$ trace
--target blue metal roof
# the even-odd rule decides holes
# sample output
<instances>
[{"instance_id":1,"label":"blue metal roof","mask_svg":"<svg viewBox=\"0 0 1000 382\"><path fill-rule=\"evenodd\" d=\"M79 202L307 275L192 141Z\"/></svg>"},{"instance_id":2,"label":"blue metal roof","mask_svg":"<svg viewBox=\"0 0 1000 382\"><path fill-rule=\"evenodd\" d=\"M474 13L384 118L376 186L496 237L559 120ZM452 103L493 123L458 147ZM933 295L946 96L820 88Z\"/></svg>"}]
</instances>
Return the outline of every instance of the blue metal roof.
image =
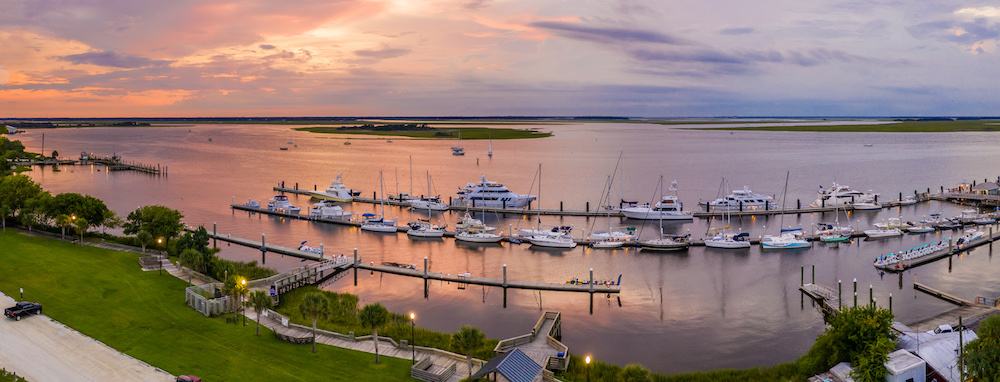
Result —
<instances>
[{"instance_id":1,"label":"blue metal roof","mask_svg":"<svg viewBox=\"0 0 1000 382\"><path fill-rule=\"evenodd\" d=\"M497 356L492 359L473 375L472 379L476 379L481 378L494 371L498 372L510 382L531 382L543 368L521 351L515 348L514 350Z\"/></svg>"}]
</instances>

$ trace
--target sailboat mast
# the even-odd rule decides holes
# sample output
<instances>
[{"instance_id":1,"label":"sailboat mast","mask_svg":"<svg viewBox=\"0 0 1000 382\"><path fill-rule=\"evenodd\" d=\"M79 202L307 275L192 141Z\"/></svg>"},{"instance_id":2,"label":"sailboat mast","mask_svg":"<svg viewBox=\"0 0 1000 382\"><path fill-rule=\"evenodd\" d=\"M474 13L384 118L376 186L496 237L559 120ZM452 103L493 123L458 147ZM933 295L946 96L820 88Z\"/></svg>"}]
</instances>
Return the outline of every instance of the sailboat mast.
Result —
<instances>
[{"instance_id":1,"label":"sailboat mast","mask_svg":"<svg viewBox=\"0 0 1000 382\"><path fill-rule=\"evenodd\" d=\"M385 198L384 193L384 186L382 173L380 170L380 193L382 197L380 199L381 215L380 217L384 219L384 202Z\"/></svg>"},{"instance_id":2,"label":"sailboat mast","mask_svg":"<svg viewBox=\"0 0 1000 382\"><path fill-rule=\"evenodd\" d=\"M542 171L541 167L542 167L541 163L539 163L539 168L538 172L539 176L538 199L539 203L538 204L538 216L537 214L538 227L540 230L541 226L540 220L541 212L541 206L540 202L541 198L540 199L541 193L541 185Z\"/></svg>"},{"instance_id":3,"label":"sailboat mast","mask_svg":"<svg viewBox=\"0 0 1000 382\"><path fill-rule=\"evenodd\" d=\"M785 214L784 212L785 206L785 202L787 194L787 188L789 177L790 172L786 172L786 180L785 185L783 189L782 204L782 211L781 216L779 220L779 230L778 234L780 237L783 227L783 218Z\"/></svg>"},{"instance_id":4,"label":"sailboat mast","mask_svg":"<svg viewBox=\"0 0 1000 382\"><path fill-rule=\"evenodd\" d=\"M413 195L413 180L412 161L412 155L409 156L410 174L410 190L409 194L411 198Z\"/></svg>"}]
</instances>

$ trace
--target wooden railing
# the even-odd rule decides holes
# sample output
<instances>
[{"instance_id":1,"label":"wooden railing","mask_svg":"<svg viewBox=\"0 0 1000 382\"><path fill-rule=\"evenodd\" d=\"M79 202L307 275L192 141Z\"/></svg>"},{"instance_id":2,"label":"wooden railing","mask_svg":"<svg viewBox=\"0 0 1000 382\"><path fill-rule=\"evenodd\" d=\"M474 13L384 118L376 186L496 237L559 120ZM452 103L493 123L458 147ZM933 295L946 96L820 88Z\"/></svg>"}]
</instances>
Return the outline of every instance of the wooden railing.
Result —
<instances>
[{"instance_id":1,"label":"wooden railing","mask_svg":"<svg viewBox=\"0 0 1000 382\"><path fill-rule=\"evenodd\" d=\"M434 366L429 357L423 359L411 367L411 377L426 382L444 382L451 378L455 373L457 369L456 364L453 363L452 365L439 374L430 371L433 366Z\"/></svg>"},{"instance_id":2,"label":"wooden railing","mask_svg":"<svg viewBox=\"0 0 1000 382\"><path fill-rule=\"evenodd\" d=\"M533 334L526 334L517 337L501 340L496 346L494 350L494 354L504 353L520 345L526 344L531 342L534 338Z\"/></svg>"}]
</instances>

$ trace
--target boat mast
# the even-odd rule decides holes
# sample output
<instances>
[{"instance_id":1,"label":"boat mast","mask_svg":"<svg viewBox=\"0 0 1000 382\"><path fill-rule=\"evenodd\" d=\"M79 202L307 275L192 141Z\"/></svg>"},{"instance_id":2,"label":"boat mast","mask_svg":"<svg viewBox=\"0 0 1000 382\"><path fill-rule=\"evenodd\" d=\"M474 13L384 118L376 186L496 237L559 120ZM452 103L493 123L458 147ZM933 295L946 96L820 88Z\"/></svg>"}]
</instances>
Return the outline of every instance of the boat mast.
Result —
<instances>
[{"instance_id":1,"label":"boat mast","mask_svg":"<svg viewBox=\"0 0 1000 382\"><path fill-rule=\"evenodd\" d=\"M410 174L410 191L409 193L410 197L413 197L413 181L412 162L412 155L409 156Z\"/></svg>"},{"instance_id":2,"label":"boat mast","mask_svg":"<svg viewBox=\"0 0 1000 382\"><path fill-rule=\"evenodd\" d=\"M787 188L789 177L790 172L786 171L786 181L783 190L781 216L779 220L779 231L778 235L780 236L783 228L783 218L785 214L784 212L787 193Z\"/></svg>"},{"instance_id":3,"label":"boat mast","mask_svg":"<svg viewBox=\"0 0 1000 382\"><path fill-rule=\"evenodd\" d=\"M384 186L382 173L380 170L380 193L382 197L380 198L381 214L380 218L384 220L384 202L385 198L384 193Z\"/></svg>"},{"instance_id":4,"label":"boat mast","mask_svg":"<svg viewBox=\"0 0 1000 382\"><path fill-rule=\"evenodd\" d=\"M541 229L541 225L540 221L541 211L540 199L541 193L541 180L542 176L541 169L542 166L540 162L539 165L538 173L539 177L538 196L538 213L537 217L538 229Z\"/></svg>"},{"instance_id":5,"label":"boat mast","mask_svg":"<svg viewBox=\"0 0 1000 382\"><path fill-rule=\"evenodd\" d=\"M651 210L656 211L658 215L659 219L659 231L662 239L663 235L662 216L662 212L656 209L654 204L651 208ZM661 203L663 198L663 187L662 189L663 181L663 176L661 175L659 179L658 186L660 197L657 203Z\"/></svg>"}]
</instances>

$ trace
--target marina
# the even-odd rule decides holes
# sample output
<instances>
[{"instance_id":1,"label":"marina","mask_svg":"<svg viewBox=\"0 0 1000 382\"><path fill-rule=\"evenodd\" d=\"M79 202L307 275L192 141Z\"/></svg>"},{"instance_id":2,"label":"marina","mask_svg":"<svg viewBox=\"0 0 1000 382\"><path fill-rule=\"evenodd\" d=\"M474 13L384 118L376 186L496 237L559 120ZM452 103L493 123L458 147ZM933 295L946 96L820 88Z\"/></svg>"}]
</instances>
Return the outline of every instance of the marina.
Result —
<instances>
[{"instance_id":1,"label":"marina","mask_svg":"<svg viewBox=\"0 0 1000 382\"><path fill-rule=\"evenodd\" d=\"M149 203L182 210L187 225L218 223L220 232L259 242L263 231L267 244L296 250L304 240L328 254L350 254L355 246L365 257L364 264L388 262L421 266L425 256L431 271L503 280L502 265L508 264L508 279L558 283L576 279L587 282L590 267L599 279L623 277L624 289L608 298L594 298L592 313L587 294L508 288L506 302L499 287L432 281L425 299L422 278L379 272L371 277L345 277L324 282L322 289L355 294L365 301L379 301L392 311L415 311L429 329L453 333L464 324L474 324L499 339L518 336L538 319L539 310L561 311L574 334L563 339L571 348L617 364L638 362L665 373L776 364L801 357L824 327L819 311L800 306L798 269L803 265L817 264L816 283L835 286L839 278L873 285L879 306L911 289L915 271L921 284L939 286L957 296L993 295L997 277L987 244L898 273L885 273L872 266L875 257L951 238L948 230L870 240L854 235L847 242L813 243L808 249L762 251L759 244L743 249L712 248L699 245L709 227L725 227L728 213L674 223L625 219L601 207L601 188L624 149L623 199L655 204L657 195L651 195L660 174L681 184L680 200L694 212L700 200L718 199L719 176L764 195L780 194L785 171L791 171L786 208L792 212L801 200L803 209L785 216L782 229L802 227L809 239L813 223L835 221L835 211L808 210L818 186L838 182L883 193L878 200L884 207L897 198L890 190L923 191L994 175L985 163L1000 162L1000 154L980 141L985 133L907 135L906 145L897 142L900 136L801 132L736 132L736 141L725 131L695 131L635 124L598 123L542 127L556 134L543 140L493 141L494 156L487 160L487 141L461 141L466 156L448 155L453 141L350 138L349 147L342 138L286 132L287 126L254 125L250 128L221 125L116 129L112 132L133 143L124 149L102 134L110 129L63 129L46 133L46 149L51 138L60 152L112 152L143 163L170 163L170 178L138 176L135 172L106 172L103 167L76 166L53 173L51 167L35 167L28 174L54 193L79 192L100 198L121 215ZM628 245L615 249L547 249L529 245L485 244L413 237L363 232L354 223L365 213L377 212L378 171L385 173L385 214L402 225L423 218L453 230L465 209L442 213L414 210L387 197L409 191L406 170L412 157L415 175L429 171L444 203L472 179L495 179L519 193L531 193L533 174L541 161L546 169L544 209L589 212L591 216L542 215L543 224L574 227L576 241L593 232L635 227L635 243L666 235L692 235L687 251L647 251ZM291 178L290 188L323 190L339 172L345 185L373 202L334 204L352 217L321 224L307 218L316 208L310 195L285 192L290 205L302 207L296 215L264 211L274 185ZM840 223L862 231L894 216L915 223L935 214L951 219L967 208L935 198L877 211L838 210ZM894 300L893 310L904 323L924 319L955 308L939 299L921 293ZM755 244L761 235L778 233L780 214L742 214L732 210L729 233L745 233ZM471 216L505 233L530 228L537 215L533 208L501 213L470 209ZM219 242L221 259L262 262L260 248ZM282 272L304 265L301 257L266 253L266 265ZM951 159L913 167L914 153ZM279 154L274 143L294 140L299 147ZM760 162L784 157L782 169L762 168ZM425 176L414 176L413 191L426 194ZM611 147L594 147L594 140L629 142ZM248 196L264 205L243 210ZM29 150L40 145L27 133L25 143ZM227 166L228 172L209 171L206 166ZM879 150L867 149L857 142L874 143ZM817 165L830 170L816 175Z\"/></svg>"}]
</instances>

